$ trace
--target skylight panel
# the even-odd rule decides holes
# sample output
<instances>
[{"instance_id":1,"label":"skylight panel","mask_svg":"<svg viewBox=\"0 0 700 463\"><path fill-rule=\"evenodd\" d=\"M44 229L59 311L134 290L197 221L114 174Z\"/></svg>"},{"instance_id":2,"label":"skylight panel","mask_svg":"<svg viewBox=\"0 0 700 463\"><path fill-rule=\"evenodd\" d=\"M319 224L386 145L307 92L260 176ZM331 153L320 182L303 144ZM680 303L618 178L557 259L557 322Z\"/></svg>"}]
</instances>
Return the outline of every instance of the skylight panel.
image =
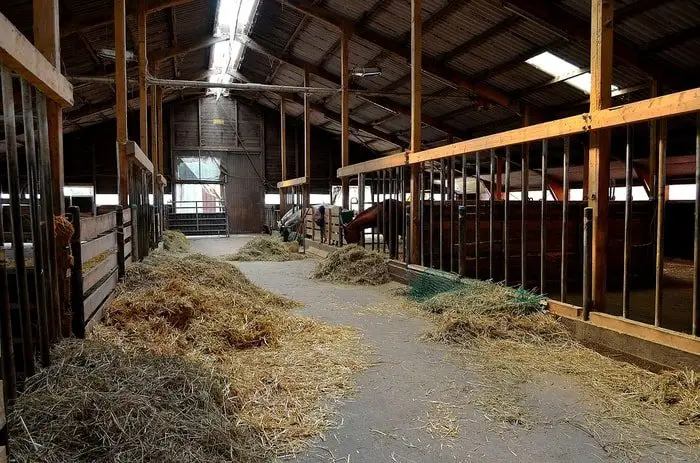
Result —
<instances>
[{"instance_id":1,"label":"skylight panel","mask_svg":"<svg viewBox=\"0 0 700 463\"><path fill-rule=\"evenodd\" d=\"M527 63L555 78L569 75L573 76L565 79L564 82L590 95L591 85L591 76L590 72L582 72L582 69L567 61L549 52L544 52L525 61ZM619 86L611 85L611 90L615 91L619 90ZM581 74L575 75L580 72Z\"/></svg>"},{"instance_id":2,"label":"skylight panel","mask_svg":"<svg viewBox=\"0 0 700 463\"><path fill-rule=\"evenodd\" d=\"M241 40L247 33L252 23L259 0L219 0L216 22L215 36L220 37L228 35L230 40L217 43L213 46L210 70L214 72L209 78L209 82L226 83L233 81L232 75L228 74L229 70L236 71L239 67L244 47ZM210 89L209 92L219 94L224 93L219 89Z\"/></svg>"}]
</instances>

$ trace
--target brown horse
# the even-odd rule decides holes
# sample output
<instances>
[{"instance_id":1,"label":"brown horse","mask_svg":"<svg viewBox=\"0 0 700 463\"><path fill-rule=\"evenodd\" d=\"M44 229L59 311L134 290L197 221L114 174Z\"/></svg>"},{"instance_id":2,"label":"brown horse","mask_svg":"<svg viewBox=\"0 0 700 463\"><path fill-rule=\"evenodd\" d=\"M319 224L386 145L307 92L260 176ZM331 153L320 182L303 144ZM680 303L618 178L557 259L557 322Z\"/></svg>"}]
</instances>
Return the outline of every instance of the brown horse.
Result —
<instances>
[{"instance_id":1,"label":"brown horse","mask_svg":"<svg viewBox=\"0 0 700 463\"><path fill-rule=\"evenodd\" d=\"M393 199L388 199L374 205L366 210L361 212L350 222L343 226L345 240L349 243L358 243L365 229L376 227L388 245L391 258L398 258L398 236L404 236L404 218L405 210L403 202Z\"/></svg>"}]
</instances>

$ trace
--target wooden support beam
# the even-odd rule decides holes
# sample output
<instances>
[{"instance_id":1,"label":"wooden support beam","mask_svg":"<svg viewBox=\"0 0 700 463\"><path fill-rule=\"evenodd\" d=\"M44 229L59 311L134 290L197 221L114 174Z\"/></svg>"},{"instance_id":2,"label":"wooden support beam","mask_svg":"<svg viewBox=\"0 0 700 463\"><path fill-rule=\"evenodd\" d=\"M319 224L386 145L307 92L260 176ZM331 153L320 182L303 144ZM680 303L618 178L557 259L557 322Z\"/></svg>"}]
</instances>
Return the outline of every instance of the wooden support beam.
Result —
<instances>
[{"instance_id":1,"label":"wooden support beam","mask_svg":"<svg viewBox=\"0 0 700 463\"><path fill-rule=\"evenodd\" d=\"M415 153L411 152L408 156L408 164L415 164L449 157L543 140L605 129L657 119L688 114L700 111L700 89L693 89L618 106L590 113L586 113L511 130L425 150ZM379 163L375 160L354 164L338 170L338 176L352 176L380 169L405 165L407 160L388 156Z\"/></svg>"},{"instance_id":2,"label":"wooden support beam","mask_svg":"<svg viewBox=\"0 0 700 463\"><path fill-rule=\"evenodd\" d=\"M158 135L159 131L158 108L158 90L162 91L160 88L152 87L150 93L151 134L150 139L141 137L141 145L145 150L150 141L150 158L153 163L155 172L158 173L160 172L158 164L159 140ZM147 126L148 99L145 101L140 101L140 113L146 120L145 122ZM157 178L154 174L152 178L153 194L155 195L158 188ZM158 65L154 65L152 71L154 76L158 77ZM148 151L145 151L146 155L148 156Z\"/></svg>"},{"instance_id":3,"label":"wooden support beam","mask_svg":"<svg viewBox=\"0 0 700 463\"><path fill-rule=\"evenodd\" d=\"M592 261L592 297L594 311L605 312L608 218L608 195L610 172L610 157L611 131L606 129L592 131L590 135L589 158L589 205L593 210ZM590 108L591 112L599 111L610 107L612 100L611 92L613 61L613 0L592 0L591 9L591 81Z\"/></svg>"},{"instance_id":4,"label":"wooden support beam","mask_svg":"<svg viewBox=\"0 0 700 463\"><path fill-rule=\"evenodd\" d=\"M128 207L128 164L126 146L128 140L127 123L127 88L126 57L126 0L114 0L114 12L115 22L114 26L115 38L116 72L116 116L117 134L118 186L119 204L123 207Z\"/></svg>"},{"instance_id":5,"label":"wooden support beam","mask_svg":"<svg viewBox=\"0 0 700 463\"><path fill-rule=\"evenodd\" d=\"M23 51L31 51L34 55L34 64L43 64L42 68L49 72L45 74L32 74L40 79L47 78L53 79L54 85L66 80L60 73L61 58L60 53L59 11L58 0L34 0L33 4L34 16L34 38L36 46L36 51L27 48L28 42L15 36L15 46L24 44ZM63 122L62 103L68 102L56 99L56 95L47 94L50 98L47 102L47 116L49 140L49 146L54 214L62 215L65 207L63 190L64 184ZM67 96L71 106L73 101L72 87L65 81L62 86L68 92ZM6 29L0 24L0 36L13 35L17 30ZM4 44L4 38L3 43L0 47L0 62L5 61L4 53L7 49ZM45 85L36 85L42 82L33 82L28 76L24 78L44 92ZM35 54L37 50L43 55L43 59Z\"/></svg>"},{"instance_id":6,"label":"wooden support beam","mask_svg":"<svg viewBox=\"0 0 700 463\"><path fill-rule=\"evenodd\" d=\"M147 12L145 0L139 0L138 4L137 23L138 53L138 61L139 71L138 76L139 98L140 146L148 156L149 133L148 126L148 100L147 77L147 45L146 41L147 37Z\"/></svg>"},{"instance_id":7,"label":"wooden support beam","mask_svg":"<svg viewBox=\"0 0 700 463\"><path fill-rule=\"evenodd\" d=\"M423 58L422 63L423 72L433 75L437 78L456 86L457 88L464 89L477 94L495 103L518 113L522 113L525 104L515 99L508 93L484 83L475 82L468 76L453 69L433 59ZM360 25L353 26L353 35L376 45L410 62L412 50L401 43L373 29ZM280 4L291 7L335 27L339 28L341 24L352 24L350 18L334 13L329 10L312 5L306 0L277 0ZM532 109L537 113L537 108Z\"/></svg>"},{"instance_id":8,"label":"wooden support beam","mask_svg":"<svg viewBox=\"0 0 700 463\"><path fill-rule=\"evenodd\" d=\"M340 76L333 74L325 69L304 61L291 55L277 55L252 39L245 45L250 49L263 55L298 68L302 70L307 69L310 73L318 76L340 87L342 83ZM412 113L409 106L405 106L389 98L359 96L358 98L372 104L390 111L408 116ZM463 139L469 138L468 134L427 115L423 114L422 117L423 122L447 134L456 138Z\"/></svg>"},{"instance_id":9,"label":"wooden support beam","mask_svg":"<svg viewBox=\"0 0 700 463\"><path fill-rule=\"evenodd\" d=\"M504 4L506 8L549 29L560 36L568 39L586 42L590 40L589 27L588 22L578 18L561 7L544 0L505 0ZM669 63L650 58L641 49L630 44L619 38L615 38L614 57L640 69L653 78L660 79L675 88L680 89L688 87L688 83L694 76L685 73L677 67Z\"/></svg>"},{"instance_id":10,"label":"wooden support beam","mask_svg":"<svg viewBox=\"0 0 700 463\"><path fill-rule=\"evenodd\" d=\"M649 121L649 162L648 166L649 180L650 178L649 185L650 198L652 199L656 198L656 187L658 176L658 168L657 164L658 156L658 127L659 123L656 119ZM657 80L653 80L650 87L650 97L658 97L660 84Z\"/></svg>"},{"instance_id":11,"label":"wooden support beam","mask_svg":"<svg viewBox=\"0 0 700 463\"><path fill-rule=\"evenodd\" d=\"M281 181L284 182L287 178L287 143L285 99L280 97L280 103L279 107L280 113L280 144L281 166ZM280 214L284 214L286 210L285 195L281 188L279 192L280 196Z\"/></svg>"},{"instance_id":12,"label":"wooden support beam","mask_svg":"<svg viewBox=\"0 0 700 463\"><path fill-rule=\"evenodd\" d=\"M164 92L162 88L156 88L157 128L157 138L158 140L157 144L158 148L157 163L157 171L161 176L165 173L164 164L164 141L163 106L163 98Z\"/></svg>"},{"instance_id":13,"label":"wooden support beam","mask_svg":"<svg viewBox=\"0 0 700 463\"><path fill-rule=\"evenodd\" d=\"M310 197L311 181L311 131L310 108L309 94L305 93L303 97L304 105L303 117L304 133L304 175L308 182L304 193L305 203L308 207ZM305 69L303 85L306 87L310 86L310 75L308 69Z\"/></svg>"},{"instance_id":14,"label":"wooden support beam","mask_svg":"<svg viewBox=\"0 0 700 463\"><path fill-rule=\"evenodd\" d=\"M281 181L277 183L277 187L280 188L285 188L295 186L299 186L307 184L307 177L303 176L304 177L300 177L292 179Z\"/></svg>"},{"instance_id":15,"label":"wooden support beam","mask_svg":"<svg viewBox=\"0 0 700 463\"><path fill-rule=\"evenodd\" d=\"M61 25L61 38L78 32L90 30L111 25L115 20L116 16L106 11L101 16L93 16L89 18L78 18L68 21ZM194 0L155 0L148 2L147 9L148 14L153 13L169 8L192 2ZM135 2L130 2L125 15L137 15L138 7Z\"/></svg>"},{"instance_id":16,"label":"wooden support beam","mask_svg":"<svg viewBox=\"0 0 700 463\"><path fill-rule=\"evenodd\" d=\"M152 174L154 173L154 167L152 162L151 162L138 144L132 141L128 141L126 144L126 151L127 155L130 160L138 165L138 167L147 171Z\"/></svg>"},{"instance_id":17,"label":"wooden support beam","mask_svg":"<svg viewBox=\"0 0 700 463\"><path fill-rule=\"evenodd\" d=\"M349 105L349 44L350 34L347 27L341 28L341 43L340 47L341 55L341 87L342 91L341 96L341 167L349 166L349 114L350 110ZM342 180L342 207L349 210L349 178L345 176Z\"/></svg>"},{"instance_id":18,"label":"wooden support beam","mask_svg":"<svg viewBox=\"0 0 700 463\"><path fill-rule=\"evenodd\" d=\"M411 0L411 152L415 153L421 151L422 141L421 109L422 97L422 0ZM410 207L410 263L418 265L421 261L421 235L420 231L422 211L419 204L420 188L420 165L411 166L410 189L411 198Z\"/></svg>"}]
</instances>

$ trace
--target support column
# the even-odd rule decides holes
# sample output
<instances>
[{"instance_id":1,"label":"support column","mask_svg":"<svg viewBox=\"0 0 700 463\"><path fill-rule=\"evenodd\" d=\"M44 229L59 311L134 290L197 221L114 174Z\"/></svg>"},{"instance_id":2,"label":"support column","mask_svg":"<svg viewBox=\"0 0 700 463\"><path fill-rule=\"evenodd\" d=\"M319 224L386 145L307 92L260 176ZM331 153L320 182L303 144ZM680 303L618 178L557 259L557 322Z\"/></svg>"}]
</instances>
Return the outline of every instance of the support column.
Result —
<instances>
[{"instance_id":1,"label":"support column","mask_svg":"<svg viewBox=\"0 0 700 463\"><path fill-rule=\"evenodd\" d=\"M649 195L652 200L656 199L657 195L656 189L658 180L658 169L657 165L658 155L658 147L659 137L658 130L659 122L656 120L649 121L650 126L649 149L649 167L648 171L649 175ZM651 98L659 96L659 82L656 80L652 80L649 97Z\"/></svg>"},{"instance_id":2,"label":"support column","mask_svg":"<svg viewBox=\"0 0 700 463\"><path fill-rule=\"evenodd\" d=\"M124 207L129 207L128 198L128 163L126 151L126 144L128 140L127 123L127 94L126 51L126 0L114 0L114 13L115 49L116 61L115 65L116 101L117 145L118 185L119 204Z\"/></svg>"},{"instance_id":3,"label":"support column","mask_svg":"<svg viewBox=\"0 0 700 463\"><path fill-rule=\"evenodd\" d=\"M348 24L343 24L341 28L341 46L340 50L341 66L341 158L341 166L345 167L349 165L349 38L350 34ZM350 202L349 199L349 177L342 177L342 197L343 195L342 205L343 209L349 209Z\"/></svg>"},{"instance_id":4,"label":"support column","mask_svg":"<svg viewBox=\"0 0 700 463\"><path fill-rule=\"evenodd\" d=\"M61 70L59 17L59 0L33 0L33 15L34 19L33 32L35 46L56 69ZM47 98L47 112L52 186L54 214L63 215L65 206L63 192L64 182L63 135L63 121L62 108L58 104Z\"/></svg>"},{"instance_id":5,"label":"support column","mask_svg":"<svg viewBox=\"0 0 700 463\"><path fill-rule=\"evenodd\" d=\"M304 104L304 175L306 178L306 183L304 191L304 196L305 206L309 205L311 185L311 129L309 101L309 94L305 93L303 98ZM304 71L304 87L310 87L309 70L305 68Z\"/></svg>"},{"instance_id":6,"label":"support column","mask_svg":"<svg viewBox=\"0 0 700 463\"><path fill-rule=\"evenodd\" d=\"M138 62L139 70L138 74L139 100L140 140L139 145L144 154L148 155L149 151L148 140L149 140L148 119L148 93L146 81L147 75L147 47L146 40L147 34L146 30L147 20L147 8L145 0L139 0L138 5L137 21L138 31ZM156 121L152 117L152 125Z\"/></svg>"},{"instance_id":7,"label":"support column","mask_svg":"<svg viewBox=\"0 0 700 463\"><path fill-rule=\"evenodd\" d=\"M421 118L422 84L422 0L411 0L411 151L415 153L421 151ZM420 223L420 217L421 213L419 197L421 193L420 188L420 167L417 163L411 166L410 190L411 194L410 213L411 222L410 241L410 263L419 264L421 260Z\"/></svg>"},{"instance_id":8,"label":"support column","mask_svg":"<svg viewBox=\"0 0 700 463\"><path fill-rule=\"evenodd\" d=\"M280 96L280 141L281 145L280 149L281 159L281 181L287 180L287 143L286 120L286 116L285 101L283 96ZM286 200L284 190L285 189L279 188L280 202L280 215L283 215L286 211Z\"/></svg>"},{"instance_id":9,"label":"support column","mask_svg":"<svg viewBox=\"0 0 700 463\"><path fill-rule=\"evenodd\" d=\"M148 146L150 140L150 158L154 167L154 173L152 181L154 195L158 186L157 175L159 171L157 155L159 151L159 144L158 133L159 129L158 110L158 88L152 87L150 94L151 136L149 141L148 137L141 137L141 143L145 144L142 149L148 156ZM147 113L148 109L148 99L145 100L141 114L142 119L141 124L146 126L146 133L148 133ZM152 69L154 77L158 77L158 66L154 65Z\"/></svg>"},{"instance_id":10,"label":"support column","mask_svg":"<svg viewBox=\"0 0 700 463\"><path fill-rule=\"evenodd\" d=\"M610 129L593 131L590 134L589 159L589 206L593 211L592 256L592 297L594 310L603 312L605 308L608 216L608 196L610 169L610 154L611 134ZM613 0L592 0L591 29L591 79L590 112L597 111L610 107L611 103L613 28Z\"/></svg>"}]
</instances>

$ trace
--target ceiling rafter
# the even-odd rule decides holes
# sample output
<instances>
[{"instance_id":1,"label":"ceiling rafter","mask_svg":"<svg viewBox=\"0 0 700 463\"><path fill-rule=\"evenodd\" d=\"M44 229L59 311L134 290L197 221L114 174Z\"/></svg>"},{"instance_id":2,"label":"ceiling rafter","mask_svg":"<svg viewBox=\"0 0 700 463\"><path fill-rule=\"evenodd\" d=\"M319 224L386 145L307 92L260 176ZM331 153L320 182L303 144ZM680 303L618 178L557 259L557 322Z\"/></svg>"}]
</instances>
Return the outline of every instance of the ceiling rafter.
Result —
<instances>
[{"instance_id":1,"label":"ceiling rafter","mask_svg":"<svg viewBox=\"0 0 700 463\"><path fill-rule=\"evenodd\" d=\"M427 73L442 81L459 88L468 90L492 101L517 113L523 113L525 108L526 104L513 98L509 93L484 83L475 82L468 76L428 57L423 57L423 72ZM276 0L280 3L303 13L313 16L319 20L336 27L346 24L351 27L354 35L389 51L405 60L408 66L410 59L410 49L393 39L366 27L356 27L349 18L322 8L318 8L302 0ZM539 115L541 112L539 108L528 105L532 114Z\"/></svg>"},{"instance_id":2,"label":"ceiling rafter","mask_svg":"<svg viewBox=\"0 0 700 463\"><path fill-rule=\"evenodd\" d=\"M284 61L285 63L301 69L308 69L309 73L316 75L330 82L336 87L340 87L340 76L332 73L323 68L295 57L289 54L283 55L277 55L254 40L250 39L247 44L250 49L273 59ZM392 112L406 115L410 115L411 110L410 106L403 105L394 101L391 98L358 96L358 98L371 103ZM459 130L441 123L428 115L423 114L423 121L427 124L443 132L461 139L465 138L463 134Z\"/></svg>"},{"instance_id":3,"label":"ceiling rafter","mask_svg":"<svg viewBox=\"0 0 700 463\"><path fill-rule=\"evenodd\" d=\"M86 19L75 18L65 22L60 27L61 37L65 37L77 32L91 30L114 23L113 9L109 8L100 16L96 16ZM169 8L192 2L194 0L152 0L148 2L148 14L157 12ZM138 9L137 2L128 2L127 9L127 15L132 16L136 15Z\"/></svg>"},{"instance_id":4,"label":"ceiling rafter","mask_svg":"<svg viewBox=\"0 0 700 463\"><path fill-rule=\"evenodd\" d=\"M524 21L522 17L514 15L496 24L490 28L466 41L449 51L444 53L437 58L438 61L445 63L459 56L467 53L471 50L485 43L491 39L506 31L510 28Z\"/></svg>"},{"instance_id":5,"label":"ceiling rafter","mask_svg":"<svg viewBox=\"0 0 700 463\"><path fill-rule=\"evenodd\" d=\"M542 0L507 0L503 2L506 8L531 21L537 23L564 38L589 43L590 39L590 24L561 7ZM650 76L663 82L676 89L685 88L690 80L688 75L672 64L653 59L646 55L639 48L629 44L615 33L613 53L614 58L634 66L638 68Z\"/></svg>"},{"instance_id":6,"label":"ceiling rafter","mask_svg":"<svg viewBox=\"0 0 700 463\"><path fill-rule=\"evenodd\" d=\"M385 10L390 2L389 0L377 0L369 9L364 11L358 21L356 22L356 26L363 27L372 20L374 16ZM324 53L319 61L319 66L324 66L330 57L334 55L339 49L341 41L339 37L330 48ZM305 18L311 18L308 14Z\"/></svg>"}]
</instances>

